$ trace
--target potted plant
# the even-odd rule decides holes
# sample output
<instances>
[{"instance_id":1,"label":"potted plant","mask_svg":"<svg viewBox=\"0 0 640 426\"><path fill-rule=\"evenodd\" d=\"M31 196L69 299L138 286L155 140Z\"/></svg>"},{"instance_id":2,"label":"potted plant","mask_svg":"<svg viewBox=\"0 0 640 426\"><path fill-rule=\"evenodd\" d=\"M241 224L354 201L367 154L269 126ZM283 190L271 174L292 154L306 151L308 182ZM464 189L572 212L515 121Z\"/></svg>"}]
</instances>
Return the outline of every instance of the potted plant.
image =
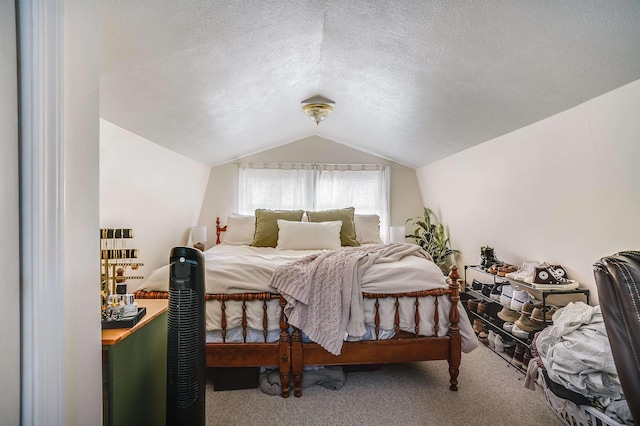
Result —
<instances>
[{"instance_id":1,"label":"potted plant","mask_svg":"<svg viewBox=\"0 0 640 426\"><path fill-rule=\"evenodd\" d=\"M449 245L449 238L443 225L432 210L425 207L423 215L407 219L407 223L411 222L416 227L412 234L407 235L405 237L413 240L433 258L434 263L440 267L445 275L447 274L446 265L452 255L459 253L459 250L452 249Z\"/></svg>"}]
</instances>

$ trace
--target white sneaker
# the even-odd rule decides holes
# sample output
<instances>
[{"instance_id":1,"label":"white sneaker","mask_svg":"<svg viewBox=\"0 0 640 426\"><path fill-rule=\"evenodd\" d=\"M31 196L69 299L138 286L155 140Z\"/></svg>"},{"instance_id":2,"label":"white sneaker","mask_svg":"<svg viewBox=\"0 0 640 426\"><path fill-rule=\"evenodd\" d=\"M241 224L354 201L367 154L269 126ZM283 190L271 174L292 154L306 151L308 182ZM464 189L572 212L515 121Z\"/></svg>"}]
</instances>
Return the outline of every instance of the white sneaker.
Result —
<instances>
[{"instance_id":1,"label":"white sneaker","mask_svg":"<svg viewBox=\"0 0 640 426\"><path fill-rule=\"evenodd\" d=\"M513 291L513 287L510 285L503 285L502 288L501 294L499 300L502 305L506 307L510 307L512 300Z\"/></svg>"},{"instance_id":2,"label":"white sneaker","mask_svg":"<svg viewBox=\"0 0 640 426\"><path fill-rule=\"evenodd\" d=\"M512 341L505 341L503 337L501 335L497 334L496 333L495 344L495 348L497 352L504 352L505 348L514 346L516 344Z\"/></svg>"},{"instance_id":3,"label":"white sneaker","mask_svg":"<svg viewBox=\"0 0 640 426\"><path fill-rule=\"evenodd\" d=\"M533 278L534 276L536 266L539 266L540 263L536 261L525 261L521 267L517 271L505 274L505 278L511 279L519 281L524 281L528 278Z\"/></svg>"},{"instance_id":4,"label":"white sneaker","mask_svg":"<svg viewBox=\"0 0 640 426\"><path fill-rule=\"evenodd\" d=\"M497 335L495 334L493 330L490 330L488 336L488 345L493 348L495 348L495 340Z\"/></svg>"},{"instance_id":5,"label":"white sneaker","mask_svg":"<svg viewBox=\"0 0 640 426\"><path fill-rule=\"evenodd\" d=\"M509 333L512 334L513 329L514 325L514 322L505 322L503 325L503 330L504 330Z\"/></svg>"},{"instance_id":6,"label":"white sneaker","mask_svg":"<svg viewBox=\"0 0 640 426\"><path fill-rule=\"evenodd\" d=\"M504 343L501 336L497 334L494 340L494 346L497 352L504 352Z\"/></svg>"},{"instance_id":7,"label":"white sneaker","mask_svg":"<svg viewBox=\"0 0 640 426\"><path fill-rule=\"evenodd\" d=\"M532 302L528 292L525 290L513 290L511 303L509 308L517 312L521 312L523 305L528 302Z\"/></svg>"},{"instance_id":8,"label":"white sneaker","mask_svg":"<svg viewBox=\"0 0 640 426\"><path fill-rule=\"evenodd\" d=\"M521 329L516 325L514 324L512 331L512 335L523 340L528 339L529 335L529 332Z\"/></svg>"}]
</instances>

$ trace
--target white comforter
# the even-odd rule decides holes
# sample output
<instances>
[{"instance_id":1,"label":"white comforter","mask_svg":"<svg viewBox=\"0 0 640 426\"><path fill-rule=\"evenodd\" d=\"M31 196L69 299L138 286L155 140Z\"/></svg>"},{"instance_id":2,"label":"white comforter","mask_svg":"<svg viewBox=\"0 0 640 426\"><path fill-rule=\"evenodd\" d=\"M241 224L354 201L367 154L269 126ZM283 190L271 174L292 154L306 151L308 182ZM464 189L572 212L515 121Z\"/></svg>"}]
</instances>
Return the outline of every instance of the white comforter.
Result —
<instances>
[{"instance_id":1,"label":"white comforter","mask_svg":"<svg viewBox=\"0 0 640 426\"><path fill-rule=\"evenodd\" d=\"M319 250L287 250L220 244L204 252L205 260L205 285L207 293L224 293L267 292L278 293L269 284L272 275L277 267L317 252ZM448 287L441 271L434 263L415 256L408 256L397 262L376 264L366 270L362 277L361 286L363 292L376 293L397 293ZM138 290L153 291L169 291L169 264L154 271L148 278L143 281ZM459 303L460 325L463 352L468 352L477 346L477 340L472 330L464 308ZM433 336L433 298L420 302L420 335ZM387 336L392 334L395 311L394 300L386 299L380 302L381 326ZM414 332L414 300L401 300L400 306L401 330ZM249 328L262 330L263 307L261 302L248 302L247 315ZM269 330L273 332L271 339L278 339L280 309L276 300L268 303ZM228 328L240 327L242 318L242 310L239 304L228 303L225 312ZM438 307L440 321L438 335L445 335L448 331L448 316L449 304L446 297L442 297ZM207 309L206 330L220 330L220 309ZM365 300L365 323L371 326L374 322L375 309L373 300ZM220 305L218 301L208 301L207 305ZM262 340L262 332L255 334L258 340Z\"/></svg>"}]
</instances>

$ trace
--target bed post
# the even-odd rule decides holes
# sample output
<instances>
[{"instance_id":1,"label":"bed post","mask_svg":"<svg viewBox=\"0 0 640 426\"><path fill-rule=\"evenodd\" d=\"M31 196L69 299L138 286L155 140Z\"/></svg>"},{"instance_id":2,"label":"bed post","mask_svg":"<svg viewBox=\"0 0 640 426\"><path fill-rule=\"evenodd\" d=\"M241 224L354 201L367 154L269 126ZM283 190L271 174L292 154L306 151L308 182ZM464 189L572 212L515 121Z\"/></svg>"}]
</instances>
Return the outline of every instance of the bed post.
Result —
<instances>
[{"instance_id":1,"label":"bed post","mask_svg":"<svg viewBox=\"0 0 640 426\"><path fill-rule=\"evenodd\" d=\"M289 394L289 388L291 365L291 350L289 328L284 311L284 308L286 304L285 298L281 296L279 297L280 311L280 337L278 345L279 345L279 367L281 383L281 396L284 398L288 398Z\"/></svg>"},{"instance_id":2,"label":"bed post","mask_svg":"<svg viewBox=\"0 0 640 426\"><path fill-rule=\"evenodd\" d=\"M226 232L227 228L226 224L224 227L221 227L220 224L220 219L218 216L216 219L216 245L221 243L220 236L221 232Z\"/></svg>"},{"instance_id":3,"label":"bed post","mask_svg":"<svg viewBox=\"0 0 640 426\"><path fill-rule=\"evenodd\" d=\"M293 327L291 350L292 360L292 371L294 386L294 393L295 397L300 397L302 394L302 372L304 363L303 354L301 331L298 327Z\"/></svg>"},{"instance_id":4,"label":"bed post","mask_svg":"<svg viewBox=\"0 0 640 426\"><path fill-rule=\"evenodd\" d=\"M449 320L450 324L448 334L450 338L450 342L449 357L448 361L449 365L450 383L451 383L450 390L457 391L459 368L461 360L461 339L459 325L460 316L458 310L458 306L460 298L459 293L459 281L460 277L457 271L459 267L452 265L449 276L450 280L449 287L451 291L451 305L449 315Z\"/></svg>"}]
</instances>

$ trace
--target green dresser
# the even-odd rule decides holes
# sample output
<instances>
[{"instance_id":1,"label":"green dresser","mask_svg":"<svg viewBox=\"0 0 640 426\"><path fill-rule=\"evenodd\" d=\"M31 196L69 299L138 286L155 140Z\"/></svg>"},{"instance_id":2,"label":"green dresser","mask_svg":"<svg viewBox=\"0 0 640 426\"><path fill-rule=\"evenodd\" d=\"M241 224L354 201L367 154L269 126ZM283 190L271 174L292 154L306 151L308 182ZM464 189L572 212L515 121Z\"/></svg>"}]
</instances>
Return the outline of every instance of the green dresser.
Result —
<instances>
[{"instance_id":1,"label":"green dresser","mask_svg":"<svg viewBox=\"0 0 640 426\"><path fill-rule=\"evenodd\" d=\"M114 426L141 425L165 426L166 388L167 324L167 299L138 299L138 307L146 307L146 314L134 327L127 329L111 329L102 331L103 371L103 397L104 425Z\"/></svg>"}]
</instances>

